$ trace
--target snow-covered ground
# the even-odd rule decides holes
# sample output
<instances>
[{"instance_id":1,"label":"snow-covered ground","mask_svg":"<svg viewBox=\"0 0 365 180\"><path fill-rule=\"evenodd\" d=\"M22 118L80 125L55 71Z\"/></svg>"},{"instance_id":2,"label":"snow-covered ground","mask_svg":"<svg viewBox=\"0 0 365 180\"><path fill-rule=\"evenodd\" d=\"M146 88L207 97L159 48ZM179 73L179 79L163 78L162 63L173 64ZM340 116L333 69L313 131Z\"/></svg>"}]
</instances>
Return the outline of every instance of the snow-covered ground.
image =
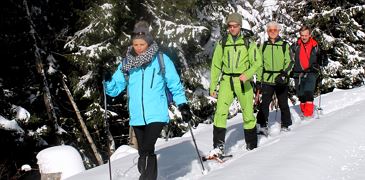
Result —
<instances>
[{"instance_id":1,"label":"snow-covered ground","mask_svg":"<svg viewBox=\"0 0 365 180\"><path fill-rule=\"evenodd\" d=\"M365 179L365 87L348 90L338 90L322 96L321 103L323 110L322 114L310 120L302 121L299 116L299 105L291 106L291 110L293 121L292 132L279 133L279 124L275 122L275 111L271 112L270 116L271 134L268 138L264 137L259 137L259 148L249 152L244 149L245 143L243 139L242 120L241 114L229 120L226 137L226 152L234 157L222 164L212 161L204 162L204 166L208 171L207 175L202 175L202 168L198 160L192 139L189 132L182 137L165 140L159 138L156 149L158 156L158 162L159 174L158 179L162 180L185 179L206 179L213 180L217 179L273 180L320 180L324 179L333 180L351 180ZM118 156L114 155L111 163L113 180L128 179L138 179L139 175L136 165L138 157L137 151L131 151L126 145ZM208 153L212 146L212 125L200 124L198 128L193 130L199 150L201 155ZM101 166L88 170L67 179L69 180L92 180L109 179L108 163ZM280 110L276 118L280 120ZM314 102L318 104L318 97Z\"/></svg>"}]
</instances>

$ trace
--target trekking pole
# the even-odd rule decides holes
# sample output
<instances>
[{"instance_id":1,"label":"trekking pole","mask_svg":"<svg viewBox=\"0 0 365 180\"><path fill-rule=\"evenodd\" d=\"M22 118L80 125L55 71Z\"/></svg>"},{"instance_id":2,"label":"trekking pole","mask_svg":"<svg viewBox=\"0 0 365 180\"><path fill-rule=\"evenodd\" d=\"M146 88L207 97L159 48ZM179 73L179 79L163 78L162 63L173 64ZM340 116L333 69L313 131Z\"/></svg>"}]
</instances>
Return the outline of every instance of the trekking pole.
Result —
<instances>
[{"instance_id":1,"label":"trekking pole","mask_svg":"<svg viewBox=\"0 0 365 180\"><path fill-rule=\"evenodd\" d=\"M166 129L165 137L165 141L168 141L170 132L170 125L169 124L165 125L167 126Z\"/></svg>"},{"instance_id":2,"label":"trekking pole","mask_svg":"<svg viewBox=\"0 0 365 180\"><path fill-rule=\"evenodd\" d=\"M200 162L202 169L202 173L203 175L207 174L207 171L205 169L202 161L202 157L200 155L196 142L194 135L192 131L191 125L189 122L188 126L191 134L192 139L194 143L195 149L197 153L198 158Z\"/></svg>"},{"instance_id":3,"label":"trekking pole","mask_svg":"<svg viewBox=\"0 0 365 180\"><path fill-rule=\"evenodd\" d=\"M319 76L319 80L317 86L319 87L317 87L319 95L318 103L318 107L316 108L317 114L317 116L318 114L317 119L320 119L320 113L321 115L323 108L322 110L321 103L321 89L320 89L322 78L322 69L320 66L319 71L320 75Z\"/></svg>"},{"instance_id":4,"label":"trekking pole","mask_svg":"<svg viewBox=\"0 0 365 180\"><path fill-rule=\"evenodd\" d=\"M103 87L104 103L104 121L106 130L110 131L109 130L109 124L107 120L107 108L106 93L105 82L105 78L103 81ZM108 150L109 148L108 155L108 160L109 176L109 180L112 180L111 166L111 162L110 155L111 157L110 146L109 139L107 140L108 142Z\"/></svg>"},{"instance_id":5,"label":"trekking pole","mask_svg":"<svg viewBox=\"0 0 365 180\"><path fill-rule=\"evenodd\" d=\"M321 89L322 75L322 68L321 69L321 66L319 70L320 74L319 78L320 77L318 88L319 92L317 93L319 93L319 97L318 110L321 110L319 111L323 110L321 106Z\"/></svg>"},{"instance_id":6,"label":"trekking pole","mask_svg":"<svg viewBox=\"0 0 365 180\"><path fill-rule=\"evenodd\" d=\"M319 89L319 101L318 110L323 110L321 106L321 93Z\"/></svg>"},{"instance_id":7,"label":"trekking pole","mask_svg":"<svg viewBox=\"0 0 365 180\"><path fill-rule=\"evenodd\" d=\"M275 112L276 110L275 115L275 123L277 121L278 107L278 102L276 94L274 94L273 103L274 101Z\"/></svg>"}]
</instances>

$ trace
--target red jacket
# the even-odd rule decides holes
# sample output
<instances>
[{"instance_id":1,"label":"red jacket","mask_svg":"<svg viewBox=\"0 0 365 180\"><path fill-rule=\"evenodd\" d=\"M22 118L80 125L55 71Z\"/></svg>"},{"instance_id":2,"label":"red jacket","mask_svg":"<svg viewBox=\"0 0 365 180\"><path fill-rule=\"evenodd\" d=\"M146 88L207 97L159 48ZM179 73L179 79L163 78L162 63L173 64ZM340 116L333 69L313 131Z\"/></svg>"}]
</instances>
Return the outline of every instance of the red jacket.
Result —
<instances>
[{"instance_id":1,"label":"red jacket","mask_svg":"<svg viewBox=\"0 0 365 180\"><path fill-rule=\"evenodd\" d=\"M313 39L311 37L307 43L303 43L301 39L299 38L296 44L294 45L293 50L295 57L294 73L296 72L311 71L312 68L316 68L316 66L318 66L317 60L318 54L318 43Z\"/></svg>"}]
</instances>

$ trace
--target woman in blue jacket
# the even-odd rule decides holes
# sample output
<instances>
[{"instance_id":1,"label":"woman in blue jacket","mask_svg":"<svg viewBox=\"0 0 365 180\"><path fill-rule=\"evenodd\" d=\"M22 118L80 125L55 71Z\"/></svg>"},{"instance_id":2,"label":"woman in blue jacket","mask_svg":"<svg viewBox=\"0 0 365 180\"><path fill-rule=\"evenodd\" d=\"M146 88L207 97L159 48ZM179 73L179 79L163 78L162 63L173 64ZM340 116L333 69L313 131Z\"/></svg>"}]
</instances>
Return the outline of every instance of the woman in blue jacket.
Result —
<instances>
[{"instance_id":1,"label":"woman in blue jacket","mask_svg":"<svg viewBox=\"0 0 365 180\"><path fill-rule=\"evenodd\" d=\"M155 143L161 132L163 127L169 120L167 98L165 88L169 89L173 96L173 100L178 107L185 122L189 122L192 116L186 99L185 92L173 63L167 55L163 54L163 59L165 67L164 76L160 71L160 64L158 59L159 49L156 43L153 39L149 31L149 27L148 23L144 21L140 21L134 27L132 38L132 46L128 47L125 63L121 63L110 79L106 79L106 93L110 96L114 97L118 95L123 91L127 89L130 120L129 124L133 127L137 139L139 156L138 163L138 169L141 174L139 180L153 180L157 179L157 161L155 151Z\"/></svg>"}]
</instances>

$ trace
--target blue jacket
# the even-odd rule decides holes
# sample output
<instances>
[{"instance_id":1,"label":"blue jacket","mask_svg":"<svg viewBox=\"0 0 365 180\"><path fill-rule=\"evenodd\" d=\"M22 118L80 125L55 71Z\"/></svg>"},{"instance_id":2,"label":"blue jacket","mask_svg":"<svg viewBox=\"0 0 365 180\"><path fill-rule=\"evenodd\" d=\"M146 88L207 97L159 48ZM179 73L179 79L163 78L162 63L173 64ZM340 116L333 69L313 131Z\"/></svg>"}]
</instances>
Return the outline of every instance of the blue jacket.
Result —
<instances>
[{"instance_id":1,"label":"blue jacket","mask_svg":"<svg viewBox=\"0 0 365 180\"><path fill-rule=\"evenodd\" d=\"M173 99L176 105L179 105L187 102L184 89L182 85L178 74L173 63L167 55L163 55L165 67L165 80L160 73L160 66L158 60L157 53L146 67L141 67L130 70L128 86L121 68L122 68L122 64L120 64L114 73L111 80L105 83L106 85L106 93L110 96L114 97L118 95L127 88L130 121L129 125L134 126L146 125L154 122L169 122L168 108L168 104L165 89L165 81L167 85L173 96Z\"/></svg>"}]
</instances>

